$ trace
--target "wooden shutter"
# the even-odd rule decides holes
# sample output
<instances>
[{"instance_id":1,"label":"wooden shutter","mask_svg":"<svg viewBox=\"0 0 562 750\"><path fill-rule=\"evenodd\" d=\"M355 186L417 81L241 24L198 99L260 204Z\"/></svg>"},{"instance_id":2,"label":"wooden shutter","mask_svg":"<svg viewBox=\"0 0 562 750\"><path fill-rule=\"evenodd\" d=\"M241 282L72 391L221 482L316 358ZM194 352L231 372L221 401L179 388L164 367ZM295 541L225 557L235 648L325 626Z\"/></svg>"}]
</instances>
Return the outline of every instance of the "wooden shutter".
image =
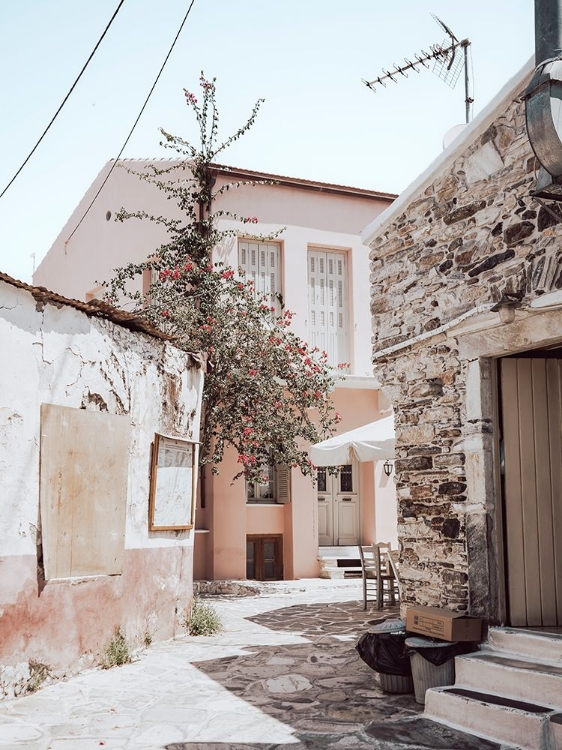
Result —
<instances>
[{"instance_id":1,"label":"wooden shutter","mask_svg":"<svg viewBox=\"0 0 562 750\"><path fill-rule=\"evenodd\" d=\"M347 361L348 357L347 294L347 278L346 257L344 253L310 250L308 255L309 279L309 341L310 345L328 353L329 361L334 366Z\"/></svg>"},{"instance_id":2,"label":"wooden shutter","mask_svg":"<svg viewBox=\"0 0 562 750\"><path fill-rule=\"evenodd\" d=\"M271 295L280 292L280 257L279 246L275 244L239 241L239 265L245 273L247 280L252 280L255 285L256 294L262 294Z\"/></svg>"},{"instance_id":3,"label":"wooden shutter","mask_svg":"<svg viewBox=\"0 0 562 750\"><path fill-rule=\"evenodd\" d=\"M277 465L275 474L276 484L276 500L278 504L286 504L291 502L291 469L286 465Z\"/></svg>"}]
</instances>

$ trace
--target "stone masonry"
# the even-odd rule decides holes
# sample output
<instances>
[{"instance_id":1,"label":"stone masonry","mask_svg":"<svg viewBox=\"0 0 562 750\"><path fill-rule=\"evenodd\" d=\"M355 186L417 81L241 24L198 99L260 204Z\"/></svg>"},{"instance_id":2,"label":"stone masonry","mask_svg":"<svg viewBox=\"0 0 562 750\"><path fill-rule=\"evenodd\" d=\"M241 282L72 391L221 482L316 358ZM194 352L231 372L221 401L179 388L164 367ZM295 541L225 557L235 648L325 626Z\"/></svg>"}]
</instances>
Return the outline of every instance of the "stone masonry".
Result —
<instances>
[{"instance_id":1,"label":"stone masonry","mask_svg":"<svg viewBox=\"0 0 562 750\"><path fill-rule=\"evenodd\" d=\"M433 177L433 181L371 242L371 290L373 329L373 361L384 392L394 406L396 418L398 517L403 584L403 602L470 610L494 620L488 568L492 566L488 549L495 519L486 499L471 497L467 488L467 443L475 437L482 443L489 440L493 427L491 418L467 414L467 383L472 363L459 352L458 341L445 330L460 317L467 317L480 308L489 311L495 301L520 298L523 311L535 297L562 288L561 224L530 195L538 168L526 135L522 87L497 114L487 129ZM486 512L472 516L470 509L482 502Z\"/></svg>"}]
</instances>

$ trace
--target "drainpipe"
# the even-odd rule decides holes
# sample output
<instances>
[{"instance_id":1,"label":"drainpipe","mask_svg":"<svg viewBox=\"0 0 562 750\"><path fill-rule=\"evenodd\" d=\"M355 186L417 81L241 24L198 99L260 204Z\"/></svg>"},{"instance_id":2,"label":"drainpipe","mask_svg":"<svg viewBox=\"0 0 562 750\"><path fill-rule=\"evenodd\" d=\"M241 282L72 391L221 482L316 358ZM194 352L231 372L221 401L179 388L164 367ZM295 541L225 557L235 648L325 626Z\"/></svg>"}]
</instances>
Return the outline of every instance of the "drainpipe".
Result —
<instances>
[{"instance_id":1,"label":"drainpipe","mask_svg":"<svg viewBox=\"0 0 562 750\"><path fill-rule=\"evenodd\" d=\"M538 66L543 62L559 55L562 50L562 0L535 0L535 65Z\"/></svg>"},{"instance_id":2,"label":"drainpipe","mask_svg":"<svg viewBox=\"0 0 562 750\"><path fill-rule=\"evenodd\" d=\"M531 146L541 166L534 195L562 202L562 0L535 0L535 58L536 70L524 96L525 100L527 131Z\"/></svg>"}]
</instances>

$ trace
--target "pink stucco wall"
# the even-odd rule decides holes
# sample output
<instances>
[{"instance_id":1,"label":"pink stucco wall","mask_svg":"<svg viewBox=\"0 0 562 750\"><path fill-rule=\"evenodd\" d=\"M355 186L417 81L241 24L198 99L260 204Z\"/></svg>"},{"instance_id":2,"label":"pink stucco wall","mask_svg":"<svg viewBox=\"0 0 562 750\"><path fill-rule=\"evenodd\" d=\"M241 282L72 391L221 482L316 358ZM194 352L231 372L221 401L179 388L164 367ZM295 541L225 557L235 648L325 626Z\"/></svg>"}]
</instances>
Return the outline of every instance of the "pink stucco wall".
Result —
<instances>
[{"instance_id":1,"label":"pink stucco wall","mask_svg":"<svg viewBox=\"0 0 562 750\"><path fill-rule=\"evenodd\" d=\"M311 183L267 185L230 190L214 204L215 209L224 208L243 216L258 216L257 230L264 235L285 226L280 238L283 291L287 307L295 312L294 331L306 340L308 333L308 276L307 251L311 247L345 251L348 265L348 309L351 374L365 379L372 375L370 352L371 329L368 248L361 243L359 232L390 204L388 199L361 192L329 190ZM194 577L244 579L246 574L246 534L283 534L284 578L312 577L318 575L318 526L316 489L310 480L293 471L291 503L283 506L247 506L243 481L231 482L238 469L235 451L226 452L219 477L206 477L206 507L198 509L196 526L209 532L195 534ZM81 299L101 281L112 277L112 268L148 257L166 238L162 230L151 222L132 220L119 224L112 219L122 205L129 210L145 209L151 214L173 216L173 206L160 191L127 172L125 168L142 169L147 162L125 160L114 172L74 237L68 239L111 166L104 167L34 275L34 282ZM365 542L390 539L392 503L384 499L395 491L372 463L361 466L362 537ZM334 406L344 416L338 430L347 431L379 417L374 383L363 380L354 387L338 388L333 393ZM239 263L235 236L216 249L215 258L236 267ZM244 235L245 225L223 218L220 226ZM219 177L216 188L227 181L223 175Z\"/></svg>"},{"instance_id":2,"label":"pink stucco wall","mask_svg":"<svg viewBox=\"0 0 562 750\"><path fill-rule=\"evenodd\" d=\"M349 297L350 347L353 354L353 373L364 376L373 374L370 360L369 271L368 248L362 244L359 234L362 228L387 207L391 201L361 194L342 194L305 187L278 185L263 185L229 190L215 202L214 209L227 209L243 216L257 216L260 222L256 229L263 234L285 227L281 238L285 302L295 313L294 326L297 333L305 339L308 331L307 274L307 250L310 246L347 251L349 266ZM120 224L113 219L121 206L132 211L144 209L155 215L180 216L162 192L128 172L127 168L139 170L149 162L126 160L115 169L96 202L74 235L69 238L109 170L109 164L104 167L61 232L34 275L34 283L45 286L67 296L85 300L87 293L97 287L98 282L111 278L113 269L126 263L144 260L167 238L164 230L150 221L129 220ZM238 263L236 242L233 238L216 251L216 258L237 267ZM245 225L233 221L221 220L221 227L244 231ZM227 181L222 175L217 181L216 189ZM108 211L112 216L106 221Z\"/></svg>"}]
</instances>

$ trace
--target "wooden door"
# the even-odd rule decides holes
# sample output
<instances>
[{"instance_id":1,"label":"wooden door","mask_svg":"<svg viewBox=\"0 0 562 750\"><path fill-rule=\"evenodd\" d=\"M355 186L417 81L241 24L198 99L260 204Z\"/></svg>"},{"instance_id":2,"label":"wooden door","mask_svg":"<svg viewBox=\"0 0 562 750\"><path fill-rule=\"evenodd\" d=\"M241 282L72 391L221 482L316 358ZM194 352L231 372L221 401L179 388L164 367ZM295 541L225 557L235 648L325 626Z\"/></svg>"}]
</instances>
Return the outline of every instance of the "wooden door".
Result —
<instances>
[{"instance_id":1,"label":"wooden door","mask_svg":"<svg viewBox=\"0 0 562 750\"><path fill-rule=\"evenodd\" d=\"M341 466L337 474L331 474L324 468L318 469L317 477L319 546L343 546L360 544L360 510L358 486L358 474L357 463Z\"/></svg>"},{"instance_id":2,"label":"wooden door","mask_svg":"<svg viewBox=\"0 0 562 750\"><path fill-rule=\"evenodd\" d=\"M562 391L562 361L556 358L518 357L500 360L501 418L501 463L504 510L506 566L506 588L509 622L513 626L562 626Z\"/></svg>"},{"instance_id":3,"label":"wooden door","mask_svg":"<svg viewBox=\"0 0 562 750\"><path fill-rule=\"evenodd\" d=\"M246 543L246 578L249 580L258 580L262 581L275 580L283 580L282 535L248 535Z\"/></svg>"}]
</instances>

